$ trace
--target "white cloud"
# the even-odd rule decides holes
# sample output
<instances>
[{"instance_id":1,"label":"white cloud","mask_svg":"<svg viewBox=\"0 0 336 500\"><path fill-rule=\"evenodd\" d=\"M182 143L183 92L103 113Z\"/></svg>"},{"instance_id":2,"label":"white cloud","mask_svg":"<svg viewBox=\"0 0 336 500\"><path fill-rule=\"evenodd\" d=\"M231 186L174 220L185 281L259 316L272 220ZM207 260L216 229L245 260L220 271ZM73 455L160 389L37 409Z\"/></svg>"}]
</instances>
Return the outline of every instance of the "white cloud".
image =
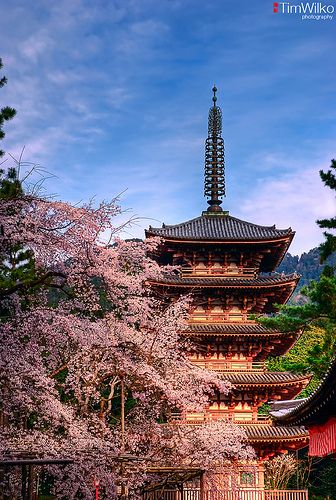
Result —
<instances>
[{"instance_id":1,"label":"white cloud","mask_svg":"<svg viewBox=\"0 0 336 500\"><path fill-rule=\"evenodd\" d=\"M322 231L315 223L316 219L334 216L336 207L333 192L322 184L318 174L320 167L285 174L274 179L260 178L252 188L249 196L241 205L239 215L243 218L253 218L253 222L264 225L275 223L278 228L285 228L290 227L297 232L290 250L293 253L300 253L307 251L316 246L323 240ZM326 163L321 168L325 168Z\"/></svg>"},{"instance_id":2,"label":"white cloud","mask_svg":"<svg viewBox=\"0 0 336 500\"><path fill-rule=\"evenodd\" d=\"M41 55L52 49L54 45L54 41L52 40L50 36L45 30L41 30L41 31L37 33L32 35L21 44L21 50L24 56L30 60L35 63Z\"/></svg>"}]
</instances>

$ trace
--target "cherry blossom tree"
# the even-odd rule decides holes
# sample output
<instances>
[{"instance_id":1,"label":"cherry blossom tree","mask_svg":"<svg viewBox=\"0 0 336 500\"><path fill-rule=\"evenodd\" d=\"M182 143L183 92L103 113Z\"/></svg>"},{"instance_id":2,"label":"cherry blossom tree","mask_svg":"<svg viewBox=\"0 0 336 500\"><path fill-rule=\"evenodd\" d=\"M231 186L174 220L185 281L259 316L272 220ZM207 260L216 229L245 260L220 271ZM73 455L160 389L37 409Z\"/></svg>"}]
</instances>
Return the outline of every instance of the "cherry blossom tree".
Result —
<instances>
[{"instance_id":1,"label":"cherry blossom tree","mask_svg":"<svg viewBox=\"0 0 336 500\"><path fill-rule=\"evenodd\" d=\"M159 279L163 273L173 273L175 268L161 267L147 256L160 243L154 239L143 242L126 242L119 238L114 220L120 210L116 201L77 206L36 196L19 190L11 197L0 197L1 234L0 247L1 265L0 271L1 325L0 386L1 392L1 437L0 452L3 458L29 455L44 458L73 458L74 464L63 468L50 466L48 470L54 479L54 490L59 498L92 498L94 479L99 480L102 494L107 498L114 498L119 486L127 485L134 495L152 480L148 470L163 463L172 467L190 467L211 470L218 469L225 460L252 457L252 452L244 443L244 436L236 427L223 423L197 427L179 426L169 421L170 411L202 411L215 391L228 392L231 387L221 376L192 365L187 359L188 344L179 334L184 327L190 298L168 303L156 295L147 282ZM8 259L16 247L27 253L29 272L15 275L15 261ZM17 492L17 476L10 474L3 479Z\"/></svg>"}]
</instances>

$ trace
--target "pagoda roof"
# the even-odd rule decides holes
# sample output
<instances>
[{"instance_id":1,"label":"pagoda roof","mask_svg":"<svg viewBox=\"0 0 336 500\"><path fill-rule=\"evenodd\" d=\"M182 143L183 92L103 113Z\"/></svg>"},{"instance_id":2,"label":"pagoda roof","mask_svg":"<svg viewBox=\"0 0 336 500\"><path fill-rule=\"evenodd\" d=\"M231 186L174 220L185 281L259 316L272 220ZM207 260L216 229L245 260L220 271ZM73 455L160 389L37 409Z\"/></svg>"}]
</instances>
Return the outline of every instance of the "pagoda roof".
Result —
<instances>
[{"instance_id":1,"label":"pagoda roof","mask_svg":"<svg viewBox=\"0 0 336 500\"><path fill-rule=\"evenodd\" d=\"M274 286L282 286L288 284L296 285L299 280L299 276L295 273L287 275L274 273L276 274L264 276L258 276L255 278L233 277L222 277L215 276L207 277L184 277L176 275L170 276L165 276L156 282L156 284L160 284L168 286L173 285L183 287L208 287L212 288L217 287L233 288L237 287L252 288L261 288L263 287L268 288Z\"/></svg>"},{"instance_id":2,"label":"pagoda roof","mask_svg":"<svg viewBox=\"0 0 336 500\"><path fill-rule=\"evenodd\" d=\"M236 241L244 242L277 240L282 239L293 239L294 233L291 228L285 229L278 229L274 226L263 226L248 222L231 216L226 213L221 213L214 215L204 215L176 225L167 225L163 224L161 228L154 228L150 226L146 232L146 236L159 236L166 239L177 240L206 240L223 242Z\"/></svg>"},{"instance_id":3,"label":"pagoda roof","mask_svg":"<svg viewBox=\"0 0 336 500\"><path fill-rule=\"evenodd\" d=\"M296 405L291 405L289 401L284 401L282 405L277 402L272 402L272 411L271 413L280 424L289 425L307 425L322 424L331 417L336 415L336 357L330 366L321 383L308 398L300 400Z\"/></svg>"},{"instance_id":4,"label":"pagoda roof","mask_svg":"<svg viewBox=\"0 0 336 500\"><path fill-rule=\"evenodd\" d=\"M216 324L206 323L196 324L192 323L188 325L188 329L184 333L191 333L194 335L218 335L235 336L239 335L246 336L254 336L263 337L276 336L276 337L288 335L288 333L279 332L279 331L268 328L258 323L220 323Z\"/></svg>"},{"instance_id":5,"label":"pagoda roof","mask_svg":"<svg viewBox=\"0 0 336 500\"><path fill-rule=\"evenodd\" d=\"M257 323L220 323L216 324L206 323L200 324L192 324L188 325L188 330L186 330L187 333L200 334L212 334L241 335L282 335L280 331L273 330L262 325Z\"/></svg>"},{"instance_id":6,"label":"pagoda roof","mask_svg":"<svg viewBox=\"0 0 336 500\"><path fill-rule=\"evenodd\" d=\"M244 372L225 372L222 377L229 381L234 385L240 386L288 386L302 384L307 385L311 377L310 375L302 375L289 372L267 372L248 371Z\"/></svg>"},{"instance_id":7,"label":"pagoda roof","mask_svg":"<svg viewBox=\"0 0 336 500\"><path fill-rule=\"evenodd\" d=\"M249 443L254 444L254 443L271 442L280 442L297 441L308 440L308 433L305 428L306 427L300 426L290 427L269 425L263 424L238 424L245 432L247 436Z\"/></svg>"}]
</instances>

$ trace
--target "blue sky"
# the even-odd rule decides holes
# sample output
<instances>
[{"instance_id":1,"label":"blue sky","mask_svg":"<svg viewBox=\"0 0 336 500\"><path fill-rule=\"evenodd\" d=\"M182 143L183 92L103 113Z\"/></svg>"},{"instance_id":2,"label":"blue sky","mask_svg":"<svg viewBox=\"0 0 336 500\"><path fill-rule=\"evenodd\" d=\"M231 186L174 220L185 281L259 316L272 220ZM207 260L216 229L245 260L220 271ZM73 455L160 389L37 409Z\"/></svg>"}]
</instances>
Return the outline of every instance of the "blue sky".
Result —
<instances>
[{"instance_id":1,"label":"blue sky","mask_svg":"<svg viewBox=\"0 0 336 500\"><path fill-rule=\"evenodd\" d=\"M298 232L291 248L293 253L307 251L322 241L322 233L313 221L335 214L335 204L331 192L319 181L318 170L329 166L331 158L336 157L336 96L335 79L336 57L336 12L331 20L303 20L300 14L273 14L273 2L266 0L121 0L66 0L51 1L1 0L1 52L9 85L0 92L0 105L13 105L17 110L17 117L7 126L3 148L17 156L25 145L24 160L38 163L56 176L46 182L47 190L72 203L91 198L109 199L122 192L121 206L140 219L128 231L128 236L142 236L144 226L177 223L198 216L206 207L203 191L204 142L207 132L207 115L211 100L211 88L215 81L218 88L218 102L223 112L223 136L225 140L227 197L223 205L233 215L252 222L284 228L290 226Z\"/></svg>"}]
</instances>

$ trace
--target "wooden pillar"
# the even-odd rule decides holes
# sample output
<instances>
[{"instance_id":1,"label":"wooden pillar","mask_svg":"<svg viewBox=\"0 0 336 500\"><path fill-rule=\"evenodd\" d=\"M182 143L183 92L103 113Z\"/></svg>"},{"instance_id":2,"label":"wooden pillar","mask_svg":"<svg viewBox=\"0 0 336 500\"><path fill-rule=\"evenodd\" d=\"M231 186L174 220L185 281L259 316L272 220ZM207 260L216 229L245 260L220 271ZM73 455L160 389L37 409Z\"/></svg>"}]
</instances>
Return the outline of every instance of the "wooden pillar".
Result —
<instances>
[{"instance_id":1,"label":"wooden pillar","mask_svg":"<svg viewBox=\"0 0 336 500\"><path fill-rule=\"evenodd\" d=\"M33 465L28 465L27 470L28 468L28 478L27 495L27 499L29 500L33 500L34 490L34 486L33 482L34 478L34 474Z\"/></svg>"},{"instance_id":2,"label":"wooden pillar","mask_svg":"<svg viewBox=\"0 0 336 500\"><path fill-rule=\"evenodd\" d=\"M26 486L27 480L27 470L25 465L22 465L22 469L21 484L21 492L22 498L23 500L27 500L27 494L26 496L27 490Z\"/></svg>"},{"instance_id":3,"label":"wooden pillar","mask_svg":"<svg viewBox=\"0 0 336 500\"><path fill-rule=\"evenodd\" d=\"M205 499L204 482L204 471L201 471L200 478L200 500L207 500Z\"/></svg>"}]
</instances>

